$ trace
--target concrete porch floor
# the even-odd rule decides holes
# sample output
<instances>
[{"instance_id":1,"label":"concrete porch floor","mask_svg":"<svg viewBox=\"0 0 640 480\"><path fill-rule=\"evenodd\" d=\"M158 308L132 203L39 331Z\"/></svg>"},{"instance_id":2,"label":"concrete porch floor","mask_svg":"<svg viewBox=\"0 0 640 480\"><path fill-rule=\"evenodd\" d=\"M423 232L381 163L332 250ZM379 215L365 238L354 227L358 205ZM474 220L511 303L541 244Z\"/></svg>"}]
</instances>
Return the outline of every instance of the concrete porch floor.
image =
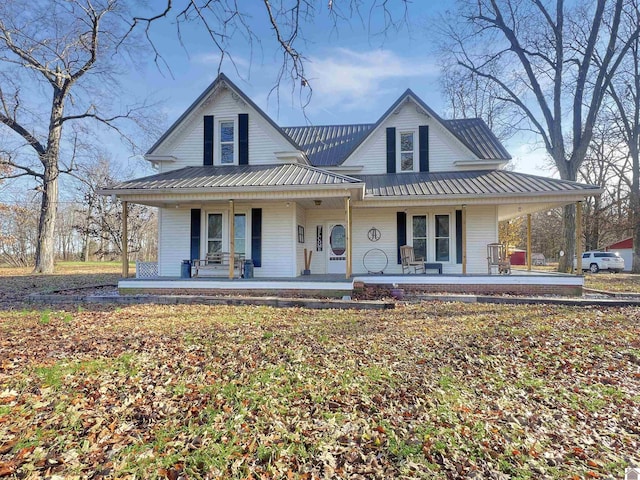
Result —
<instances>
[{"instance_id":1,"label":"concrete porch floor","mask_svg":"<svg viewBox=\"0 0 640 480\"><path fill-rule=\"evenodd\" d=\"M234 279L211 277L190 278L164 277L129 279L121 279L117 287L122 293L159 292L179 291L186 293L190 291L199 292L232 291L243 292L256 291L271 292L275 294L296 291L331 292L348 295L356 288L375 288L379 289L395 287L418 291L468 292L505 293L510 292L552 294L557 290L574 291L573 295L580 294L584 283L584 277L575 275L544 271L513 270L511 275L453 274L410 274L390 275L386 274L372 275L355 275L348 279L339 274L316 274L287 278L268 278Z\"/></svg>"}]
</instances>

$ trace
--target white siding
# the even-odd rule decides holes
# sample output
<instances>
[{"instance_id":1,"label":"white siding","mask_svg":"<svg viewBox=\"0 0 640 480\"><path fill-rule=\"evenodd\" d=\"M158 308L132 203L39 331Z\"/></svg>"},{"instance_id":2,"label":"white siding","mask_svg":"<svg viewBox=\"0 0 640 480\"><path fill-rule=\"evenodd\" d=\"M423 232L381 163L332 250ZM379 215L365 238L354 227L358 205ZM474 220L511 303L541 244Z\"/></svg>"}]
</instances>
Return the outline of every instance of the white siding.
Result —
<instances>
[{"instance_id":1,"label":"white siding","mask_svg":"<svg viewBox=\"0 0 640 480\"><path fill-rule=\"evenodd\" d=\"M353 274L366 274L368 272L364 265L363 260L364 255L371 249L380 249L385 253L388 259L388 264L383 274L402 273L401 267L397 263L397 210L392 208L363 208L352 210L352 217L353 221L352 232L352 250L353 254L352 267ZM373 226L381 232L381 238L376 242L370 241L367 236L368 232Z\"/></svg>"},{"instance_id":2,"label":"white siding","mask_svg":"<svg viewBox=\"0 0 640 480\"><path fill-rule=\"evenodd\" d=\"M498 241L498 228L497 211L495 206L467 207L467 240L466 244L467 250L467 273L476 274L487 274L487 244Z\"/></svg>"},{"instance_id":3,"label":"white siding","mask_svg":"<svg viewBox=\"0 0 640 480\"><path fill-rule=\"evenodd\" d=\"M160 155L173 155L178 159L174 162L161 164L161 171L168 171L189 166L198 166L203 165L204 115L214 115L215 125L220 118L236 119L238 114L243 113L249 114L249 164L272 164L278 162L273 152L290 151L296 150L279 132L256 111L240 100L235 101L229 90L223 90L208 104L195 110L154 153ZM217 135L214 135L214 149L217 145Z\"/></svg>"},{"instance_id":4,"label":"white siding","mask_svg":"<svg viewBox=\"0 0 640 480\"><path fill-rule=\"evenodd\" d=\"M255 277L290 277L298 275L296 271L295 241L294 232L295 215L293 206L287 207L285 203L263 205L262 232L262 267L255 270Z\"/></svg>"},{"instance_id":5,"label":"white siding","mask_svg":"<svg viewBox=\"0 0 640 480\"><path fill-rule=\"evenodd\" d=\"M296 249L296 273L300 274L304 268L304 250L306 247L309 251L308 238L306 224L306 213L304 208L296 204L296 222L294 226L294 233ZM298 243L298 226L302 226L305 230L305 243Z\"/></svg>"},{"instance_id":6,"label":"white siding","mask_svg":"<svg viewBox=\"0 0 640 480\"><path fill-rule=\"evenodd\" d=\"M360 146L342 165L347 166L356 166L360 165L364 167L360 174L386 174L386 128L395 127L397 131L408 130L415 130L415 144L414 156L417 167L419 160L418 129L420 125L429 125L429 159L430 171L450 171L455 170L453 162L461 160L476 160L475 156L435 120L418 112L413 102L403 103L398 114L392 113Z\"/></svg>"},{"instance_id":7,"label":"white siding","mask_svg":"<svg viewBox=\"0 0 640 480\"><path fill-rule=\"evenodd\" d=\"M278 203L266 205L252 205L263 208L262 231L262 267L254 269L254 277L290 277L299 275L304 267L304 247L313 252L311 270L313 274L326 274L326 244L321 251L316 251L316 226L322 224L326 241L328 222L345 222L343 210L305 209L294 204ZM352 242L353 250L352 269L354 275L368 273L362 259L370 249L381 249L389 259L384 274L398 274L403 272L397 262L397 216L398 208L353 208ZM164 276L180 276L181 261L190 258L190 209L160 209L159 242L159 275ZM467 210L467 274L483 274L487 271L486 256L486 244L498 241L496 206L469 206ZM423 209L413 207L407 211L407 240L411 242L411 214L426 214L429 219L429 254L433 255L433 219L435 214L449 214L451 219L451 262L443 263L444 273L461 273L461 265L456 263L455 208ZM373 226L381 232L381 239L373 243L366 235ZM297 225L305 226L305 244L297 243ZM206 227L203 219L201 249L206 250ZM240 211L249 211L245 205ZM203 207L203 213L211 210Z\"/></svg>"},{"instance_id":8,"label":"white siding","mask_svg":"<svg viewBox=\"0 0 640 480\"><path fill-rule=\"evenodd\" d=\"M159 209L160 220L159 225L159 242L158 263L160 276L180 276L181 272L181 265L182 261L190 258L190 210L186 209Z\"/></svg>"}]
</instances>

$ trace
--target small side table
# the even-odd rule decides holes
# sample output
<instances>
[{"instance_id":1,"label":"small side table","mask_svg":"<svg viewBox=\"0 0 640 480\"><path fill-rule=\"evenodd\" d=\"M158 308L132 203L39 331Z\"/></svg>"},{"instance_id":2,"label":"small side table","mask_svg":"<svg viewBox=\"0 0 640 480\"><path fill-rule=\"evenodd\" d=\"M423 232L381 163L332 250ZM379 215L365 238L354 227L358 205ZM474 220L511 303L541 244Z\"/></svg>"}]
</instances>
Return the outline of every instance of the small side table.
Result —
<instances>
[{"instance_id":1,"label":"small side table","mask_svg":"<svg viewBox=\"0 0 640 480\"><path fill-rule=\"evenodd\" d=\"M442 274L443 270L443 268L442 263L437 262L433 263L429 263L425 262L425 272L426 274L426 270L437 270L438 274Z\"/></svg>"}]
</instances>

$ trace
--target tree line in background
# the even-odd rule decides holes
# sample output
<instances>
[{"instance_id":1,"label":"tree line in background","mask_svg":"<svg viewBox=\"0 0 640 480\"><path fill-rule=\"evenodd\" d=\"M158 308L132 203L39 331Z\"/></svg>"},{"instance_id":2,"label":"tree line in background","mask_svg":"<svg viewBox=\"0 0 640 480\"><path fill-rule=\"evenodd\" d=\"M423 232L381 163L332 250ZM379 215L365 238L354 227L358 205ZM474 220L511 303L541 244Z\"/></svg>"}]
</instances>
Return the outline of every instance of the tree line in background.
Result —
<instances>
[{"instance_id":1,"label":"tree line in background","mask_svg":"<svg viewBox=\"0 0 640 480\"><path fill-rule=\"evenodd\" d=\"M268 25L271 41L282 55L275 93L283 79L289 79L304 109L310 98L312 80L305 75L305 58L297 45L304 45L303 30L321 14L327 14L335 23L353 23L378 13L383 34L406 24L411 6L406 0L345 0L326 2L319 0L291 0L265 1L250 6L231 0L187 0L179 7L170 1L146 6L126 0L34 0L26 10L18 0L7 0L0 4L0 128L0 178L30 178L37 187L39 204L35 245L31 242L36 273L52 273L58 242L59 177L66 173L81 181L78 168L89 158L97 132L109 129L130 143L135 153L137 144L157 136L158 118L146 103L114 102L126 91L118 82L120 73L140 62L145 55L162 68L168 68L153 39L155 25L165 22L180 28L203 28L222 61L230 56L235 41L262 43L254 27ZM438 23L444 90L454 117L483 117L502 140L516 133L532 135L543 148L553 167L564 180L582 180L602 186L606 193L585 203L585 248L595 248L630 233L634 236L634 252L640 252L640 40L640 19L638 0L591 0L585 3L566 0L458 0ZM559 268L569 272L576 244L575 207L570 204L560 214L536 215L539 225L558 217L562 223L545 232L548 237L561 232L560 249L566 253ZM89 227L80 241L86 250L90 238L104 238L103 249L116 252L118 241L105 225ZM27 205L22 202L1 206L9 211ZM634 271L640 271L640 257L634 256ZM84 210L95 208L85 202ZM112 205L115 219L119 210Z\"/></svg>"},{"instance_id":2,"label":"tree line in background","mask_svg":"<svg viewBox=\"0 0 640 480\"><path fill-rule=\"evenodd\" d=\"M120 201L109 196L98 195L98 190L117 181L111 171L110 163L104 158L90 165L84 164L74 172L74 195L67 200L59 202L53 244L54 260L95 261L119 260L123 249L122 226L122 205ZM9 203L0 203L0 263L20 267L34 265L38 241L39 206L41 202L40 193L31 191L14 196ZM128 207L128 250L130 259L148 261L157 259L157 209L131 203Z\"/></svg>"},{"instance_id":3,"label":"tree line in background","mask_svg":"<svg viewBox=\"0 0 640 480\"><path fill-rule=\"evenodd\" d=\"M439 27L441 43L440 47L444 75L442 82L452 114L483 117L502 140L517 133L532 135L545 151L551 167L565 180L585 182L603 187L603 196L588 199L583 205L584 237L580 239L585 249L595 249L632 235L634 240L633 272L640 272L640 168L638 159L640 148L640 72L638 55L640 51L640 13L637 0L594 0L589 2L517 0L460 0L457 7L445 15ZM559 216L556 211L535 215L534 224L546 226L533 250L558 259L558 251L566 253L560 260L559 271L571 271L576 245L575 205L567 205ZM564 232L558 246L550 244L558 241L557 232ZM521 234L518 247L525 241Z\"/></svg>"}]
</instances>

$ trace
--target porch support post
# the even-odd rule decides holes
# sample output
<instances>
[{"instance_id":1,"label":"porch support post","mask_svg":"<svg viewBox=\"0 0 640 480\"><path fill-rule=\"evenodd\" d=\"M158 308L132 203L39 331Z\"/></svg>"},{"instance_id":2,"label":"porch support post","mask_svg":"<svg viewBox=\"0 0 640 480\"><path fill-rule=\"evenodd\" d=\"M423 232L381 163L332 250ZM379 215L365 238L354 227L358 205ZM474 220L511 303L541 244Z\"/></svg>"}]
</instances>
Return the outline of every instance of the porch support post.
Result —
<instances>
[{"instance_id":1,"label":"porch support post","mask_svg":"<svg viewBox=\"0 0 640 480\"><path fill-rule=\"evenodd\" d=\"M235 256L235 231L234 233L235 222L234 201L229 199L229 278L234 279Z\"/></svg>"},{"instance_id":2,"label":"porch support post","mask_svg":"<svg viewBox=\"0 0 640 480\"><path fill-rule=\"evenodd\" d=\"M128 253L128 202L123 200L122 205L122 274L123 278L128 278L129 274Z\"/></svg>"},{"instance_id":3,"label":"porch support post","mask_svg":"<svg viewBox=\"0 0 640 480\"><path fill-rule=\"evenodd\" d=\"M346 278L349 279L352 274L352 217L351 204L350 197L346 197L345 200L346 231Z\"/></svg>"},{"instance_id":4,"label":"porch support post","mask_svg":"<svg viewBox=\"0 0 640 480\"><path fill-rule=\"evenodd\" d=\"M467 206L462 204L462 226L461 230L462 238L462 274L466 276L467 270L467 256L466 233L466 226Z\"/></svg>"},{"instance_id":5,"label":"porch support post","mask_svg":"<svg viewBox=\"0 0 640 480\"><path fill-rule=\"evenodd\" d=\"M577 274L582 274L582 209L582 202L578 201L576 204L576 231L575 240L576 262L576 266ZM573 260L569 259L570 263Z\"/></svg>"},{"instance_id":6,"label":"porch support post","mask_svg":"<svg viewBox=\"0 0 640 480\"><path fill-rule=\"evenodd\" d=\"M531 272L532 266L532 255L531 226L531 214L527 214L527 270Z\"/></svg>"}]
</instances>

